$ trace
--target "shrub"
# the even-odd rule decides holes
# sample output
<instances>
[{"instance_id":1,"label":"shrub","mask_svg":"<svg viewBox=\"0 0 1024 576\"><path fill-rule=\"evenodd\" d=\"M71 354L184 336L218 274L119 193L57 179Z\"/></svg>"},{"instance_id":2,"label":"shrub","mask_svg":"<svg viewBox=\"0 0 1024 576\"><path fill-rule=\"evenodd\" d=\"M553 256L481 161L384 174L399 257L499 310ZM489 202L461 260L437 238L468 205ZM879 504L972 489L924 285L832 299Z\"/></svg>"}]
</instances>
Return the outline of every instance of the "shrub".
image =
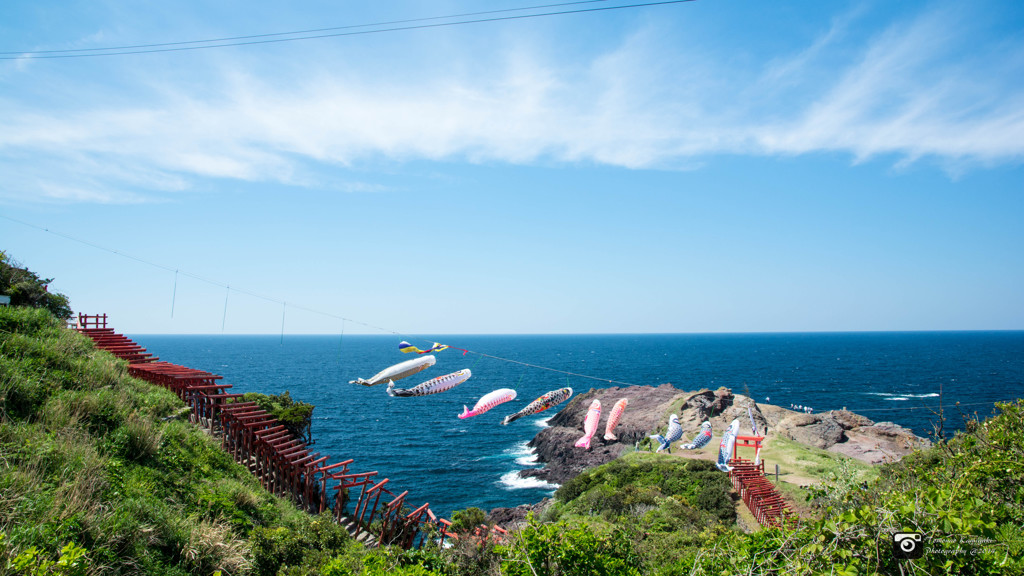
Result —
<instances>
[{"instance_id":1,"label":"shrub","mask_svg":"<svg viewBox=\"0 0 1024 576\"><path fill-rule=\"evenodd\" d=\"M471 507L464 510L459 510L452 513L452 523L450 530L457 533L469 531L487 522L487 515L483 510L477 507Z\"/></svg>"},{"instance_id":2,"label":"shrub","mask_svg":"<svg viewBox=\"0 0 1024 576\"><path fill-rule=\"evenodd\" d=\"M43 279L9 257L5 251L0 250L0 293L11 297L11 306L25 306L44 309L63 321L71 316L71 310L67 296L57 293L48 293L48 286L54 279Z\"/></svg>"}]
</instances>

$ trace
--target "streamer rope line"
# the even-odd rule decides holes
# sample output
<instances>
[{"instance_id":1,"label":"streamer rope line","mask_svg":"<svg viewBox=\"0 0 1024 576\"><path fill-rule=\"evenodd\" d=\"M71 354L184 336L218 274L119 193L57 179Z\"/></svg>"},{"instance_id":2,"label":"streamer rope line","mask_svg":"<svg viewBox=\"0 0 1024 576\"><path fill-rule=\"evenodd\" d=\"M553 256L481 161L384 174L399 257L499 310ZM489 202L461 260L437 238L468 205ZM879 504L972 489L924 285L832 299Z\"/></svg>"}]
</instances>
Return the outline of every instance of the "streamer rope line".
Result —
<instances>
[{"instance_id":1,"label":"streamer rope line","mask_svg":"<svg viewBox=\"0 0 1024 576\"><path fill-rule=\"evenodd\" d=\"M175 294L176 290L177 277L179 273L197 280L216 286L224 287L228 292L233 291L268 301L282 304L281 343L283 344L286 311L287 303L283 300L267 296L243 289L233 288L226 284L163 265L69 235L51 230L45 227L22 221L0 213L0 218L100 250L130 259L156 268L175 273ZM464 352L504 362L544 371L566 375L575 377L624 386L637 386L638 384L584 374L530 363L462 348L451 347ZM434 342L410 336L394 330L377 326L343 316L293 304L292 308L323 316L338 319L343 323L350 322L378 331L411 340L416 340L430 344ZM856 410L859 412L879 412L930 409L926 406ZM977 403L956 404L959 406L990 405L990 401ZM226 294L224 315L226 319L227 298ZM172 316L173 314L173 296L172 298ZM222 319L222 332L224 322Z\"/></svg>"}]
</instances>

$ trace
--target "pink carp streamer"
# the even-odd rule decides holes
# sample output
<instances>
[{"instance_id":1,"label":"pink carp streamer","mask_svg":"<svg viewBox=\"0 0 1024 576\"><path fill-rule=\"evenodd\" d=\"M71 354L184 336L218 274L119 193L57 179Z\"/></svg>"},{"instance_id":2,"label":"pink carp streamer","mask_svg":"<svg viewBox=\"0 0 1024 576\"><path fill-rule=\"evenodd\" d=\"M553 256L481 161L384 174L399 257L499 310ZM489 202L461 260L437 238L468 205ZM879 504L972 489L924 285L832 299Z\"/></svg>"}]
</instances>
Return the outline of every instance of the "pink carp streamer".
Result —
<instances>
[{"instance_id":1,"label":"pink carp streamer","mask_svg":"<svg viewBox=\"0 0 1024 576\"><path fill-rule=\"evenodd\" d=\"M471 376L471 372L468 368L456 372L435 378L422 383L412 388L406 389L395 389L393 381L389 381L387 391L388 395L395 397L421 396L443 392L452 388L468 380Z\"/></svg>"},{"instance_id":2,"label":"pink carp streamer","mask_svg":"<svg viewBox=\"0 0 1024 576\"><path fill-rule=\"evenodd\" d=\"M543 411L564 401L573 395L573 389L569 387L559 389L550 391L538 398L516 413L505 417L502 424L506 425L520 418Z\"/></svg>"},{"instance_id":3,"label":"pink carp streamer","mask_svg":"<svg viewBox=\"0 0 1024 576\"><path fill-rule=\"evenodd\" d=\"M512 389L505 388L495 390L485 395L477 402L471 411L464 404L464 410L462 414L458 415L459 419L464 419L482 414L503 403L513 400L517 397L516 391Z\"/></svg>"},{"instance_id":4,"label":"pink carp streamer","mask_svg":"<svg viewBox=\"0 0 1024 576\"><path fill-rule=\"evenodd\" d=\"M614 441L618 439L616 435L613 432L615 428L618 424L625 409L628 403L627 398L620 398L614 405L609 415L604 435L604 439L610 441Z\"/></svg>"},{"instance_id":5,"label":"pink carp streamer","mask_svg":"<svg viewBox=\"0 0 1024 576\"><path fill-rule=\"evenodd\" d=\"M584 422L584 436L575 442L575 447L589 449L591 444L592 439L597 430L601 414L601 404L599 399L594 399L591 404Z\"/></svg>"}]
</instances>

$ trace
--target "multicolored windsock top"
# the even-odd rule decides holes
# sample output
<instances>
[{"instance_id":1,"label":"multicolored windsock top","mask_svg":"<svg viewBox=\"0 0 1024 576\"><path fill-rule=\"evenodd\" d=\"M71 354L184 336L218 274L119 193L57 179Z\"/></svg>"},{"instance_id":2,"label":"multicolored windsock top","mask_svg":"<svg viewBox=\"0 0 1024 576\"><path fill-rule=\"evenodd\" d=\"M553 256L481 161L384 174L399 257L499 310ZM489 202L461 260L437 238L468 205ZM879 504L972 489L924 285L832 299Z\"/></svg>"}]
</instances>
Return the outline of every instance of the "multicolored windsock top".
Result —
<instances>
[{"instance_id":1,"label":"multicolored windsock top","mask_svg":"<svg viewBox=\"0 0 1024 576\"><path fill-rule=\"evenodd\" d=\"M434 342L431 347L425 350L422 350L405 341L399 343L399 350L404 353L409 353L414 352L418 354L426 354L428 353L442 351L450 347L449 346Z\"/></svg>"}]
</instances>

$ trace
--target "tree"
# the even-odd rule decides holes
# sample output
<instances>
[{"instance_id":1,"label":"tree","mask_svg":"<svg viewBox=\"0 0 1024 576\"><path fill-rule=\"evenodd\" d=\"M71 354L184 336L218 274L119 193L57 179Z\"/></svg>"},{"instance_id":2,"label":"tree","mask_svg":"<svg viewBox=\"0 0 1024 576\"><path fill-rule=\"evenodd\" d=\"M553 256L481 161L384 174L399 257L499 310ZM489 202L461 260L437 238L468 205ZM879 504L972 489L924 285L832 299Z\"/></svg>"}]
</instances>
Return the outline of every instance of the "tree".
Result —
<instances>
[{"instance_id":1,"label":"tree","mask_svg":"<svg viewBox=\"0 0 1024 576\"><path fill-rule=\"evenodd\" d=\"M48 286L54 279L43 279L14 260L4 251L0 250L0 293L10 297L12 306L23 306L47 309L55 316L63 320L69 319L72 313L68 297L60 293L49 293Z\"/></svg>"}]
</instances>

